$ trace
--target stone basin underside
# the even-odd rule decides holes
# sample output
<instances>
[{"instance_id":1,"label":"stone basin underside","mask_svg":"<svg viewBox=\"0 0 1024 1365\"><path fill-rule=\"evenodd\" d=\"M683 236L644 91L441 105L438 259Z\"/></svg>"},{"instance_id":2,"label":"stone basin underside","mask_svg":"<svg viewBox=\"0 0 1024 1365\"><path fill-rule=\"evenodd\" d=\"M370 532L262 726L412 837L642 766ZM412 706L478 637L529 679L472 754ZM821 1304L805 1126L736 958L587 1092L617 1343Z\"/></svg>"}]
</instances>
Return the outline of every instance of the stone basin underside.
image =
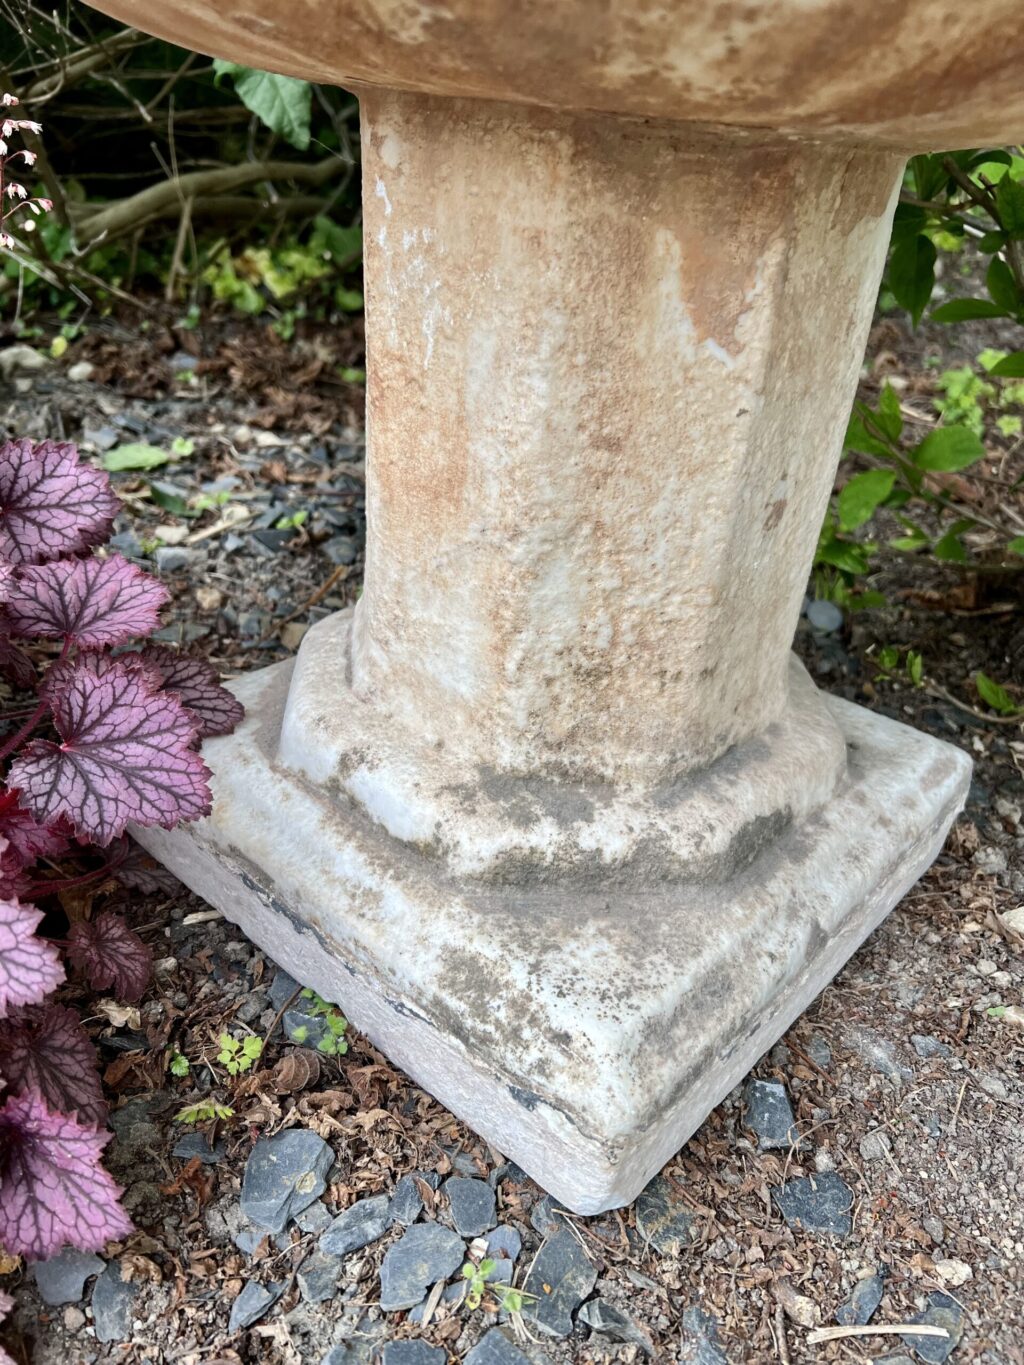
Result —
<instances>
[{"instance_id":1,"label":"stone basin underside","mask_svg":"<svg viewBox=\"0 0 1024 1365\"><path fill-rule=\"evenodd\" d=\"M177 831L139 830L136 837L197 893L216 906L289 972L344 1009L351 1021L399 1066L572 1209L588 1215L630 1201L801 1012L933 860L966 793L971 764L964 754L942 742L832 697L825 701L846 742L847 767L828 802L766 845L741 871L724 880L694 880L636 889L493 885L447 874L443 863L388 835L350 800L285 768L276 756L292 664L285 663L236 682L248 716L235 735L207 743L204 752L215 774L215 816Z\"/></svg>"}]
</instances>

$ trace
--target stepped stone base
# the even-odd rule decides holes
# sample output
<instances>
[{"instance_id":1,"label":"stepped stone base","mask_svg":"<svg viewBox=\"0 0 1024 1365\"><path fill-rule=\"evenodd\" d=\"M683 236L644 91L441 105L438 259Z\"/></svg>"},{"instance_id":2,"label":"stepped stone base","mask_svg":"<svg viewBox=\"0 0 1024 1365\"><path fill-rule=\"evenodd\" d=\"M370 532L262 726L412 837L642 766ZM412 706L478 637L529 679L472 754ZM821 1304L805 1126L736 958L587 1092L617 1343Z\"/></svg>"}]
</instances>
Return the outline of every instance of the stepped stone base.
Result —
<instances>
[{"instance_id":1,"label":"stepped stone base","mask_svg":"<svg viewBox=\"0 0 1024 1365\"><path fill-rule=\"evenodd\" d=\"M792 822L729 879L633 888L588 880L520 887L455 877L438 861L391 837L334 784L330 791L281 764L277 756L292 663L252 673L234 685L248 715L235 735L208 742L203 751L216 776L213 817L177 831L137 830L140 842L299 980L342 1007L354 1025L419 1083L568 1206L586 1215L629 1202L820 991L935 857L968 789L971 762L957 748L835 698L824 699L847 744L847 772L823 807Z\"/></svg>"}]
</instances>

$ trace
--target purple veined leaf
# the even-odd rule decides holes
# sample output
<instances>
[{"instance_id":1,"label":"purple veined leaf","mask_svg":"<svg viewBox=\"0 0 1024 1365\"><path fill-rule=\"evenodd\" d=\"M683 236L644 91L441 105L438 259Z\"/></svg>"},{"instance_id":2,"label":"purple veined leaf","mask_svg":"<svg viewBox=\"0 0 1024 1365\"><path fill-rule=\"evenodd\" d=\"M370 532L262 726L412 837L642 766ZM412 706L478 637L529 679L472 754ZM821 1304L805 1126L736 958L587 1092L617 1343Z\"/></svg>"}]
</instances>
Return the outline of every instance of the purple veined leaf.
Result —
<instances>
[{"instance_id":1,"label":"purple veined leaf","mask_svg":"<svg viewBox=\"0 0 1024 1365\"><path fill-rule=\"evenodd\" d=\"M107 1110L97 1069L96 1048L74 1010L57 1005L38 1005L16 1011L6 1020L0 1021L0 1073L11 1094L39 1093L50 1108L59 1113L76 1116L80 1123L98 1126L104 1123Z\"/></svg>"},{"instance_id":2,"label":"purple veined leaf","mask_svg":"<svg viewBox=\"0 0 1024 1365\"><path fill-rule=\"evenodd\" d=\"M103 542L110 533L120 503L111 490L108 475L80 461L74 444L19 440L0 444L0 557L12 564L36 564L64 555L77 553Z\"/></svg>"},{"instance_id":3,"label":"purple veined leaf","mask_svg":"<svg viewBox=\"0 0 1024 1365\"><path fill-rule=\"evenodd\" d=\"M115 553L104 559L92 558L22 567L10 590L5 612L13 635L49 638L68 638L79 647L94 648L123 644L134 637L151 633L159 623L159 611L170 598L165 586L119 555Z\"/></svg>"},{"instance_id":4,"label":"purple veined leaf","mask_svg":"<svg viewBox=\"0 0 1024 1365\"><path fill-rule=\"evenodd\" d=\"M67 954L74 966L83 973L93 989L99 991L112 990L118 998L134 1002L142 997L151 976L152 956L145 943L134 933L120 916L104 911L91 920L75 922L70 929L67 942Z\"/></svg>"},{"instance_id":5,"label":"purple veined leaf","mask_svg":"<svg viewBox=\"0 0 1024 1365\"><path fill-rule=\"evenodd\" d=\"M6 1252L36 1260L46 1260L67 1244L84 1251L99 1251L109 1239L127 1236L133 1225L119 1204L120 1189L101 1165L101 1153L111 1135L85 1126L73 1118L50 1111L41 1097L35 1093L10 1097L0 1111L0 1220Z\"/></svg>"},{"instance_id":6,"label":"purple veined leaf","mask_svg":"<svg viewBox=\"0 0 1024 1365\"><path fill-rule=\"evenodd\" d=\"M37 883L33 875L19 863L8 865L5 859L0 861L0 901L28 901L35 892Z\"/></svg>"},{"instance_id":7,"label":"purple veined leaf","mask_svg":"<svg viewBox=\"0 0 1024 1365\"><path fill-rule=\"evenodd\" d=\"M62 742L32 741L15 759L8 774L8 785L19 790L22 803L44 824L64 817L77 835L104 846L123 833L129 822L167 827L208 814L211 800L206 766L192 748L197 736L197 723L174 695L154 690L145 668L127 658L84 654L60 672L60 684L49 691L54 721Z\"/></svg>"},{"instance_id":8,"label":"purple veined leaf","mask_svg":"<svg viewBox=\"0 0 1024 1365\"><path fill-rule=\"evenodd\" d=\"M173 893L181 892L181 884L174 874L160 864L143 848L127 836L123 836L112 848L109 870L122 886L149 894L160 892Z\"/></svg>"},{"instance_id":9,"label":"purple veined leaf","mask_svg":"<svg viewBox=\"0 0 1024 1365\"><path fill-rule=\"evenodd\" d=\"M13 565L3 560L0 560L0 603L6 601L8 593L12 584L14 573Z\"/></svg>"},{"instance_id":10,"label":"purple veined leaf","mask_svg":"<svg viewBox=\"0 0 1024 1365\"><path fill-rule=\"evenodd\" d=\"M30 656L10 638L10 624L5 615L0 614L0 673L5 677L20 691L29 691L34 688L37 677L37 670Z\"/></svg>"},{"instance_id":11,"label":"purple veined leaf","mask_svg":"<svg viewBox=\"0 0 1024 1365\"><path fill-rule=\"evenodd\" d=\"M36 936L35 930L44 917L34 906L11 901L0 901L0 1018L5 1017L14 1008L39 1002L66 978L55 947Z\"/></svg>"},{"instance_id":12,"label":"purple veined leaf","mask_svg":"<svg viewBox=\"0 0 1024 1365\"><path fill-rule=\"evenodd\" d=\"M164 689L176 694L186 708L193 712L200 724L200 738L231 733L244 716L244 707L220 682L216 670L205 660L181 653L163 645L147 645L140 653L140 657L156 666L162 676Z\"/></svg>"},{"instance_id":13,"label":"purple veined leaf","mask_svg":"<svg viewBox=\"0 0 1024 1365\"><path fill-rule=\"evenodd\" d=\"M15 860L21 865L32 865L40 858L52 858L62 855L68 848L68 835L62 829L38 823L30 812L18 804L5 805L0 797L0 836L7 841L8 847L0 853L0 866L12 865ZM10 800L11 792L3 794Z\"/></svg>"}]
</instances>

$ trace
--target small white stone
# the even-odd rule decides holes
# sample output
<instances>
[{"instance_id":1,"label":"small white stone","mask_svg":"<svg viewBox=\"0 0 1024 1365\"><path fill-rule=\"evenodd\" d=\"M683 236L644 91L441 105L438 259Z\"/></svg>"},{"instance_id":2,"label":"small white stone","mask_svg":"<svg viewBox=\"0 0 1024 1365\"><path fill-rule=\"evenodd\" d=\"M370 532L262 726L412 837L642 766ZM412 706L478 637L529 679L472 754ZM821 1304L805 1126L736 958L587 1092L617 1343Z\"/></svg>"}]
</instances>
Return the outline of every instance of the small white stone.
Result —
<instances>
[{"instance_id":1,"label":"small white stone","mask_svg":"<svg viewBox=\"0 0 1024 1365\"><path fill-rule=\"evenodd\" d=\"M934 1262L935 1270L938 1276L948 1285L954 1287L960 1286L973 1278L973 1272L970 1266L958 1259L945 1259Z\"/></svg>"},{"instance_id":2,"label":"small white stone","mask_svg":"<svg viewBox=\"0 0 1024 1365\"><path fill-rule=\"evenodd\" d=\"M67 374L70 381L75 383L88 381L92 376L95 370L95 366L90 362L86 360L82 360L77 362L69 367Z\"/></svg>"}]
</instances>

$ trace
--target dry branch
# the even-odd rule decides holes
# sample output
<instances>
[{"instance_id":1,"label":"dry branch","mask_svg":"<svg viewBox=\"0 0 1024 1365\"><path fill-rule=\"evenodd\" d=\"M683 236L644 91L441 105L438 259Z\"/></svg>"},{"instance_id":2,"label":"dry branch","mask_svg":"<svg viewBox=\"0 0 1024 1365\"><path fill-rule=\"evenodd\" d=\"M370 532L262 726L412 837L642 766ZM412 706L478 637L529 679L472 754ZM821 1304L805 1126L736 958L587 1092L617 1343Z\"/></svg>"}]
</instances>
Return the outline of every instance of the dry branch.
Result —
<instances>
[{"instance_id":1,"label":"dry branch","mask_svg":"<svg viewBox=\"0 0 1024 1365\"><path fill-rule=\"evenodd\" d=\"M284 161L247 162L237 166L189 173L168 179L124 199L101 205L85 205L73 208L78 244L82 248L122 235L156 218L179 215L183 202L193 199L196 212L203 212L203 197L224 195L249 185L267 181L290 180L303 184L320 185L346 164L337 158L331 157L312 164Z\"/></svg>"}]
</instances>

